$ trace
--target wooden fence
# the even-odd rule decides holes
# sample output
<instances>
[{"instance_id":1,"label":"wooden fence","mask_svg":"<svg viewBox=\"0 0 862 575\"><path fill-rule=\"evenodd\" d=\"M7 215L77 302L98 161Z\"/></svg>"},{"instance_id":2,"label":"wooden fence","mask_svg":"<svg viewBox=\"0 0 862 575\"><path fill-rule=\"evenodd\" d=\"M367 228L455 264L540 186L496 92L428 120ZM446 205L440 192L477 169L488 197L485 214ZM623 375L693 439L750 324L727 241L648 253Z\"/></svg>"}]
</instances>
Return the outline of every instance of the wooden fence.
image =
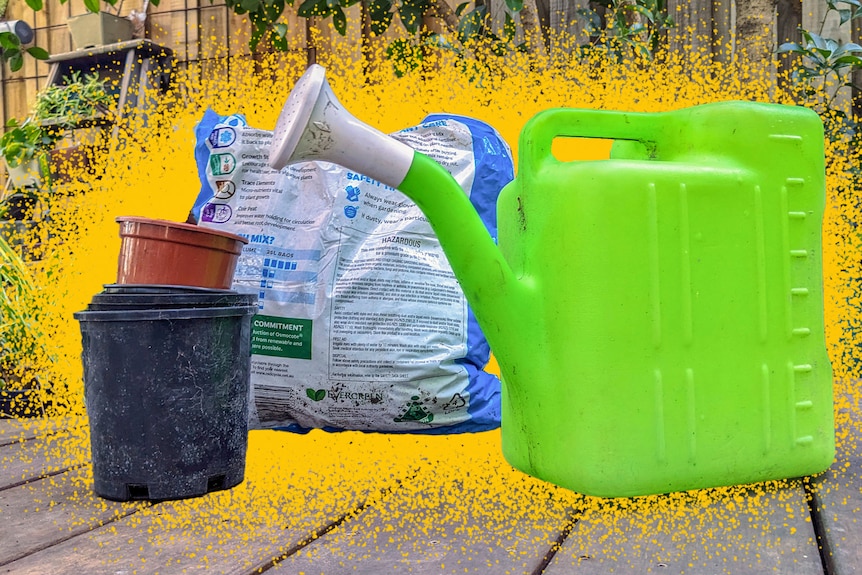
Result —
<instances>
[{"instance_id":1,"label":"wooden fence","mask_svg":"<svg viewBox=\"0 0 862 575\"><path fill-rule=\"evenodd\" d=\"M212 58L248 53L248 26L244 19L237 16L220 1L211 4L208 0L162 0L158 7L149 5L145 22L146 37L173 50L179 66L193 66ZM27 7L23 0L11 0L5 18L9 20L22 19L34 26L36 44L54 54L72 51L71 39L66 24L68 17L86 12L82 0L71 0L61 5L58 0L46 0L44 10L35 13ZM2 91L0 102L0 120L4 125L8 118L25 118L39 89L44 86L49 67L46 63L26 58L24 68L12 74L6 66L0 73L0 84ZM126 0L123 4L121 14L126 15L142 9L142 0Z\"/></svg>"}]
</instances>

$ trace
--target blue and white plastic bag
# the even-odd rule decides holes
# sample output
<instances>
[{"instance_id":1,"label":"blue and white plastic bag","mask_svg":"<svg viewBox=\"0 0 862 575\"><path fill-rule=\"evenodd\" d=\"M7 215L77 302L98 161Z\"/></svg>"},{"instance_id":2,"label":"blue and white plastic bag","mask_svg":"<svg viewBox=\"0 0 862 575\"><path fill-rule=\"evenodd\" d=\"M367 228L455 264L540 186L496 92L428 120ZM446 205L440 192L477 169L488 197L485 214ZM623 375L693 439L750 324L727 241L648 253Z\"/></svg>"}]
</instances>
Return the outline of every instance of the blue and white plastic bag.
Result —
<instances>
[{"instance_id":1,"label":"blue and white plastic bag","mask_svg":"<svg viewBox=\"0 0 862 575\"><path fill-rule=\"evenodd\" d=\"M266 165L272 132L249 127L241 115L222 117L209 110L196 128L196 160L202 188L191 213L197 224L238 234L250 239L239 261L232 289L259 295L259 313L253 318L250 428L273 428L301 432L311 429L423 433L451 433L485 431L500 426L500 381L484 370L490 351L433 231L421 211L403 194L370 178L327 162L307 162L276 171ZM510 148L490 126L467 117L435 115L392 136L440 162L464 188L492 235L496 236L496 199L502 187L514 177Z\"/></svg>"}]
</instances>

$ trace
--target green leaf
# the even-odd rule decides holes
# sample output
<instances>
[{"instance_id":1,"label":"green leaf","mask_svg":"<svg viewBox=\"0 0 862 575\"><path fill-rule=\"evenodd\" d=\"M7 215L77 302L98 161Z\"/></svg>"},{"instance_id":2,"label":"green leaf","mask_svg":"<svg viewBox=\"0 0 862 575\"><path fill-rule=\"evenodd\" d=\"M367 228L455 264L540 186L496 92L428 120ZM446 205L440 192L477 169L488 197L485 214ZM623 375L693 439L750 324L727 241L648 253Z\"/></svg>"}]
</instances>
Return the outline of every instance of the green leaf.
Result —
<instances>
[{"instance_id":1,"label":"green leaf","mask_svg":"<svg viewBox=\"0 0 862 575\"><path fill-rule=\"evenodd\" d=\"M815 70L802 66L796 73L797 77L804 79L812 78L820 76L821 74Z\"/></svg>"},{"instance_id":2,"label":"green leaf","mask_svg":"<svg viewBox=\"0 0 862 575\"><path fill-rule=\"evenodd\" d=\"M323 400L326 396L326 390L322 389L318 390L315 390L311 388L306 388L306 394L311 400L315 401L319 401Z\"/></svg>"},{"instance_id":3,"label":"green leaf","mask_svg":"<svg viewBox=\"0 0 862 575\"><path fill-rule=\"evenodd\" d=\"M508 52L508 47L506 44L499 42L494 42L491 49L493 54L499 57L505 56Z\"/></svg>"},{"instance_id":4,"label":"green leaf","mask_svg":"<svg viewBox=\"0 0 862 575\"><path fill-rule=\"evenodd\" d=\"M20 70L23 66L23 57L21 52L15 52L10 56L8 60L10 69L12 72L16 72Z\"/></svg>"},{"instance_id":5,"label":"green leaf","mask_svg":"<svg viewBox=\"0 0 862 575\"><path fill-rule=\"evenodd\" d=\"M51 56L45 49L38 47L34 46L27 49L28 54L37 59L42 60L46 60Z\"/></svg>"},{"instance_id":6,"label":"green leaf","mask_svg":"<svg viewBox=\"0 0 862 575\"><path fill-rule=\"evenodd\" d=\"M289 47L288 41L286 37L279 36L277 32L273 30L271 34L271 39L272 45L275 49L279 51L284 52L288 51Z\"/></svg>"},{"instance_id":7,"label":"green leaf","mask_svg":"<svg viewBox=\"0 0 862 575\"><path fill-rule=\"evenodd\" d=\"M277 36L283 39L286 38L288 31L288 25L281 23L274 25L274 31Z\"/></svg>"},{"instance_id":8,"label":"green leaf","mask_svg":"<svg viewBox=\"0 0 862 575\"><path fill-rule=\"evenodd\" d=\"M382 35L389 27L391 23L393 15L391 11L392 5L390 0L374 0L368 7L368 12L371 23L371 31L374 36Z\"/></svg>"},{"instance_id":9,"label":"green leaf","mask_svg":"<svg viewBox=\"0 0 862 575\"><path fill-rule=\"evenodd\" d=\"M795 42L788 42L780 45L777 51L779 53L786 53L788 52L805 54L808 51L799 44Z\"/></svg>"},{"instance_id":10,"label":"green leaf","mask_svg":"<svg viewBox=\"0 0 862 575\"><path fill-rule=\"evenodd\" d=\"M522 10L523 6L523 0L505 0L507 7L514 12L518 12Z\"/></svg>"},{"instance_id":11,"label":"green leaf","mask_svg":"<svg viewBox=\"0 0 862 575\"><path fill-rule=\"evenodd\" d=\"M587 9L581 8L576 10L576 15L584 20L589 28L590 33L592 34L598 31L601 27L601 17L595 11Z\"/></svg>"},{"instance_id":12,"label":"green leaf","mask_svg":"<svg viewBox=\"0 0 862 575\"><path fill-rule=\"evenodd\" d=\"M280 18L284 11L285 6L283 0L267 0L264 11L269 22L275 23Z\"/></svg>"},{"instance_id":13,"label":"green leaf","mask_svg":"<svg viewBox=\"0 0 862 575\"><path fill-rule=\"evenodd\" d=\"M341 8L342 7L337 7L332 15L333 19L333 24L336 30L341 36L345 36L346 34L347 21L346 16Z\"/></svg>"},{"instance_id":14,"label":"green leaf","mask_svg":"<svg viewBox=\"0 0 862 575\"><path fill-rule=\"evenodd\" d=\"M10 32L2 32L0 35L0 47L4 50L18 51L20 48L20 39L14 34Z\"/></svg>"},{"instance_id":15,"label":"green leaf","mask_svg":"<svg viewBox=\"0 0 862 575\"><path fill-rule=\"evenodd\" d=\"M422 21L422 10L415 6L406 4L402 4L399 10L399 15L403 25L412 34L417 33Z\"/></svg>"},{"instance_id":16,"label":"green leaf","mask_svg":"<svg viewBox=\"0 0 862 575\"><path fill-rule=\"evenodd\" d=\"M649 20L650 22L654 22L655 18L653 13L650 10L643 6L638 4L631 4L627 6L630 11L639 13Z\"/></svg>"},{"instance_id":17,"label":"green leaf","mask_svg":"<svg viewBox=\"0 0 862 575\"><path fill-rule=\"evenodd\" d=\"M298 16L306 18L321 15L325 9L325 0L304 0L297 12Z\"/></svg>"},{"instance_id":18,"label":"green leaf","mask_svg":"<svg viewBox=\"0 0 862 575\"><path fill-rule=\"evenodd\" d=\"M97 13L100 11L100 5L99 0L82 0L85 6L90 12Z\"/></svg>"},{"instance_id":19,"label":"green leaf","mask_svg":"<svg viewBox=\"0 0 862 575\"><path fill-rule=\"evenodd\" d=\"M832 51L830 50L818 48L814 48L812 51L811 49L809 54L811 58L820 62L825 63L832 54Z\"/></svg>"},{"instance_id":20,"label":"green leaf","mask_svg":"<svg viewBox=\"0 0 862 575\"><path fill-rule=\"evenodd\" d=\"M264 27L263 29L257 26L253 26L251 36L249 42L249 46L252 52L254 52L263 36L266 29Z\"/></svg>"},{"instance_id":21,"label":"green leaf","mask_svg":"<svg viewBox=\"0 0 862 575\"><path fill-rule=\"evenodd\" d=\"M652 54L646 46L642 45L636 45L636 51L639 56L648 61L652 61Z\"/></svg>"},{"instance_id":22,"label":"green leaf","mask_svg":"<svg viewBox=\"0 0 862 575\"><path fill-rule=\"evenodd\" d=\"M393 17L393 13L387 13L384 15L380 15L377 19L373 19L371 23L371 30L373 35L378 36L384 34L391 24Z\"/></svg>"},{"instance_id":23,"label":"green leaf","mask_svg":"<svg viewBox=\"0 0 862 575\"><path fill-rule=\"evenodd\" d=\"M826 48L826 43L823 38L819 35L814 33L809 33L809 37L811 42L813 43L815 48L823 50L827 49Z\"/></svg>"},{"instance_id":24,"label":"green leaf","mask_svg":"<svg viewBox=\"0 0 862 575\"><path fill-rule=\"evenodd\" d=\"M8 143L4 148L4 154L8 157L15 157L20 154L23 147L20 143L16 142Z\"/></svg>"},{"instance_id":25,"label":"green leaf","mask_svg":"<svg viewBox=\"0 0 862 575\"><path fill-rule=\"evenodd\" d=\"M805 47L810 50L814 48L826 49L826 44L820 36L820 35L800 28L799 32L803 35L802 36L803 40L805 40Z\"/></svg>"},{"instance_id":26,"label":"green leaf","mask_svg":"<svg viewBox=\"0 0 862 575\"><path fill-rule=\"evenodd\" d=\"M511 14L506 13L505 18L505 23L503 28L505 41L510 42L514 39L517 30L516 25L514 19L509 15Z\"/></svg>"},{"instance_id":27,"label":"green leaf","mask_svg":"<svg viewBox=\"0 0 862 575\"><path fill-rule=\"evenodd\" d=\"M459 40L464 43L476 38L481 31L484 20L485 10L484 5L476 8L461 19L457 32Z\"/></svg>"},{"instance_id":28,"label":"green leaf","mask_svg":"<svg viewBox=\"0 0 862 575\"><path fill-rule=\"evenodd\" d=\"M372 0L368 7L369 14L378 14L391 12L392 6L391 0Z\"/></svg>"},{"instance_id":29,"label":"green leaf","mask_svg":"<svg viewBox=\"0 0 862 575\"><path fill-rule=\"evenodd\" d=\"M839 15L840 19L840 23L842 25L850 20L852 16L851 10L847 9L841 9L837 11Z\"/></svg>"},{"instance_id":30,"label":"green leaf","mask_svg":"<svg viewBox=\"0 0 862 575\"><path fill-rule=\"evenodd\" d=\"M850 55L846 55L834 60L834 64L848 65L852 66L856 68L862 68L862 59L858 56Z\"/></svg>"},{"instance_id":31,"label":"green leaf","mask_svg":"<svg viewBox=\"0 0 862 575\"><path fill-rule=\"evenodd\" d=\"M254 12L260 9L260 0L240 0L239 4L242 9L250 12Z\"/></svg>"},{"instance_id":32,"label":"green leaf","mask_svg":"<svg viewBox=\"0 0 862 575\"><path fill-rule=\"evenodd\" d=\"M28 7L29 7L35 11L41 11L43 8L43 0L25 0L26 3Z\"/></svg>"},{"instance_id":33,"label":"green leaf","mask_svg":"<svg viewBox=\"0 0 862 575\"><path fill-rule=\"evenodd\" d=\"M266 15L260 12L250 12L249 15L254 28L261 36L267 32L270 28L270 23Z\"/></svg>"}]
</instances>

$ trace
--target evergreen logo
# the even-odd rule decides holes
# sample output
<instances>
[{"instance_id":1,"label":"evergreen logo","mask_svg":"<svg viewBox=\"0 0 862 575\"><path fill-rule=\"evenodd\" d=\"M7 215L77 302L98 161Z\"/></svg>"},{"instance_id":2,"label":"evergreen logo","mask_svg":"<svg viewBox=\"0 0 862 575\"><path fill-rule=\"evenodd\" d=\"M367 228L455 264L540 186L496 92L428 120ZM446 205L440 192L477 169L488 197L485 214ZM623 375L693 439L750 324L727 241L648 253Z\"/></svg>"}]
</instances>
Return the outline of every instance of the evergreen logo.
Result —
<instances>
[{"instance_id":1,"label":"evergreen logo","mask_svg":"<svg viewBox=\"0 0 862 575\"><path fill-rule=\"evenodd\" d=\"M316 402L323 400L326 396L326 390L323 389L315 390L307 387L306 392L307 396L312 400Z\"/></svg>"},{"instance_id":2,"label":"evergreen logo","mask_svg":"<svg viewBox=\"0 0 862 575\"><path fill-rule=\"evenodd\" d=\"M425 409L423 406L419 396L412 396L409 404L405 407L404 412L401 416L394 419L394 422L415 422L430 423L434 420L434 415Z\"/></svg>"}]
</instances>

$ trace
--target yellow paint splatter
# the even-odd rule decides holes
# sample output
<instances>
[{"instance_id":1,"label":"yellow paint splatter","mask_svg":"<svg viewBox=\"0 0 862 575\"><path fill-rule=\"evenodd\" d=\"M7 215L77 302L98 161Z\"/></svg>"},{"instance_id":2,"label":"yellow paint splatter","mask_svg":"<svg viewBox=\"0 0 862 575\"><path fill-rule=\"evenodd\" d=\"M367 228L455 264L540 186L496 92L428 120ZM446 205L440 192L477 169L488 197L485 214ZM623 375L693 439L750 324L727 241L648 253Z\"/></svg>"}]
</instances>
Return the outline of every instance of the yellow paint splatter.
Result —
<instances>
[{"instance_id":1,"label":"yellow paint splatter","mask_svg":"<svg viewBox=\"0 0 862 575\"><path fill-rule=\"evenodd\" d=\"M245 482L237 488L190 500L159 504L111 504L93 498L83 395L80 333L71 313L85 308L91 296L115 280L119 241L115 216L132 215L184 221L200 188L193 159L194 127L208 106L220 113L244 113L252 126L270 129L305 62L291 55L261 62L214 60L179 72L178 91L145 121L134 118L124 132L125 145L106 156L82 181L70 184L68 195L51 199L52 235L41 238L49 255L33 270L47 306L51 359L41 378L52 400L52 412L80 425L64 432L46 436L39 442L55 470L84 465L73 472L44 480L32 511L49 501L60 508L66 530L87 529L105 522L116 535L102 529L85 536L98 544L102 561L134 569L177 562L184 567L226 564L264 568L290 550L327 530L326 545L307 545L289 559L313 572L315 562L334 557L348 566L360 561L395 561L380 567L414 570L493 568L487 557L510 561L497 572L521 572L552 546L563 525L573 529L557 558L567 565L599 560L626 565L649 551L660 567L684 556L692 569L701 564L733 563L741 553L757 562L770 549L750 549L751 541L768 541L777 549L797 532L784 524L788 517L803 517L808 510L788 481L623 500L605 500L581 496L516 472L502 460L499 432L446 437L313 432L302 436L263 430L251 432ZM561 57L536 65L517 55L486 68L464 70L461 62L441 56L428 67L399 78L384 63L365 73L361 64L339 56L338 48L321 56L338 99L384 133L417 124L426 114L442 112L472 116L495 126L517 155L519 130L537 111L560 106L657 112L728 99L789 102L789 97L777 91L766 70L710 60L696 53L671 54L647 67L628 65L605 67ZM827 212L823 227L827 339L837 381L837 437L842 455L855 451L859 428L859 375L860 239L853 222L859 220L859 192L849 185L848 168L858 160L858 151L830 143ZM606 152L581 143L565 154L601 155ZM687 552L694 536L703 542L694 556ZM381 556L382 549L397 549L396 555Z\"/></svg>"}]
</instances>

